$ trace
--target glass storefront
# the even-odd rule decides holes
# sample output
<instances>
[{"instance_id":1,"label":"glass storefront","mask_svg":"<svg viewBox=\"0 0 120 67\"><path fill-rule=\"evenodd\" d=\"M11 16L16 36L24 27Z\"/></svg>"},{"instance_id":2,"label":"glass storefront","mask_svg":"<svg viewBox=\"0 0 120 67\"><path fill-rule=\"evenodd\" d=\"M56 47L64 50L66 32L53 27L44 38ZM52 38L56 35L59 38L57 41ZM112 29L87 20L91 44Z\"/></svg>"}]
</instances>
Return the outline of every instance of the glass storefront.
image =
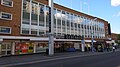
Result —
<instances>
[{"instance_id":1,"label":"glass storefront","mask_svg":"<svg viewBox=\"0 0 120 67\"><path fill-rule=\"evenodd\" d=\"M48 43L36 43L36 53L46 52L46 50L48 47Z\"/></svg>"},{"instance_id":2,"label":"glass storefront","mask_svg":"<svg viewBox=\"0 0 120 67\"><path fill-rule=\"evenodd\" d=\"M48 42L33 42L23 41L25 42L15 41L17 42L13 41L15 42L1 42L0 45L0 56L13 55L25 54L40 53L45 53L46 51L47 48L48 50ZM56 52L60 52L69 51L69 50L74 48L74 50L77 48L79 48L79 44L75 45L74 44L73 42L55 42L54 45L54 51ZM76 47L76 48L73 47L77 46Z\"/></svg>"},{"instance_id":3,"label":"glass storefront","mask_svg":"<svg viewBox=\"0 0 120 67\"><path fill-rule=\"evenodd\" d=\"M15 46L15 54L22 54L33 53L34 49L34 44L32 43L16 43Z\"/></svg>"},{"instance_id":4,"label":"glass storefront","mask_svg":"<svg viewBox=\"0 0 120 67\"><path fill-rule=\"evenodd\" d=\"M0 55L2 56L7 55L11 55L12 48L12 44L11 43L3 42L5 43L1 43L0 46Z\"/></svg>"}]
</instances>

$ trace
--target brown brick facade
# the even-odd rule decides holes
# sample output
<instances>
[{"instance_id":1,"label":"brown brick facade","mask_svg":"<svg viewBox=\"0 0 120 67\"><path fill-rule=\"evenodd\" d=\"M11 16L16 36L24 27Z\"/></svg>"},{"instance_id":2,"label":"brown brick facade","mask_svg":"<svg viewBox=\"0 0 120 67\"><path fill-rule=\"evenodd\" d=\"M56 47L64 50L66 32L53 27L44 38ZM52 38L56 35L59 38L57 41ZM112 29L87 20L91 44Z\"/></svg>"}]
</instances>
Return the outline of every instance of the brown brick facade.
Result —
<instances>
[{"instance_id":1,"label":"brown brick facade","mask_svg":"<svg viewBox=\"0 0 120 67\"><path fill-rule=\"evenodd\" d=\"M22 0L13 0L13 7L9 7L2 5L0 5L0 12L2 12L11 13L12 15L12 20L8 20L0 19L0 26L12 27L10 28L12 28L11 33L11 35L17 36L20 35L20 27L19 27L21 23L21 12ZM1 33L0 35L2 35ZM1 3L0 2L0 4L1 4Z\"/></svg>"}]
</instances>

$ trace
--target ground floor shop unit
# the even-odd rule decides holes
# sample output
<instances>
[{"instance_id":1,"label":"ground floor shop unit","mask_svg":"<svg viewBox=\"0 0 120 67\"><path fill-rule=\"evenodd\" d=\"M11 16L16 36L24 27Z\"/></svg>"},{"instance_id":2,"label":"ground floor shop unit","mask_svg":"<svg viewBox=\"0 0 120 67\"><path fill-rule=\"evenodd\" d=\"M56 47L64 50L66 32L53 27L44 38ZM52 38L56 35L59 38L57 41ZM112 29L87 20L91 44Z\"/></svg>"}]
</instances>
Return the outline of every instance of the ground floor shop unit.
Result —
<instances>
[{"instance_id":1,"label":"ground floor shop unit","mask_svg":"<svg viewBox=\"0 0 120 67\"><path fill-rule=\"evenodd\" d=\"M14 36L0 36L1 41L0 42L0 56L16 55L25 54L41 53L45 53L46 51L47 48L48 50L48 42L49 38L45 37L30 37ZM57 52L63 52L67 51L69 52L73 52L77 50L81 51L82 49L82 45L81 40L64 39L58 39L54 38L54 50L55 54ZM84 42L84 47L89 46L87 47L91 47L91 43L90 41L92 40L84 40L85 44Z\"/></svg>"}]
</instances>

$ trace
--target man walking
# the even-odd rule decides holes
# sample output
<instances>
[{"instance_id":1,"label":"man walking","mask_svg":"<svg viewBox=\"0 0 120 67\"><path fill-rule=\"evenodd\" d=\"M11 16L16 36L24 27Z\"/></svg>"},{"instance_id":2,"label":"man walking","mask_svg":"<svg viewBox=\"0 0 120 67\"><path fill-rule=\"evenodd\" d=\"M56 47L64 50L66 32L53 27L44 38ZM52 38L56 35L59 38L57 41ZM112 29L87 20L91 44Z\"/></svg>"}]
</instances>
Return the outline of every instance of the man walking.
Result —
<instances>
[{"instance_id":1,"label":"man walking","mask_svg":"<svg viewBox=\"0 0 120 67\"><path fill-rule=\"evenodd\" d=\"M115 51L115 47L113 45L112 49L114 53Z\"/></svg>"}]
</instances>

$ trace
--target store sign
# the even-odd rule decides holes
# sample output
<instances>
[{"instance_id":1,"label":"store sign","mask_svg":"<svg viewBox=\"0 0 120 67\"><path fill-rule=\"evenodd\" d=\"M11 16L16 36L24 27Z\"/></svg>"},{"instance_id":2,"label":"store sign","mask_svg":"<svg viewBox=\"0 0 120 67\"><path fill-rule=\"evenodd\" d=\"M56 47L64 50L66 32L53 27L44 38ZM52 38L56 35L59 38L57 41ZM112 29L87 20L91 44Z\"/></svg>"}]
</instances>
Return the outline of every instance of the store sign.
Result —
<instances>
[{"instance_id":1,"label":"store sign","mask_svg":"<svg viewBox=\"0 0 120 67\"><path fill-rule=\"evenodd\" d=\"M66 36L66 34L61 36L56 36L56 39L74 39L81 40L83 38L79 35L80 36L76 35L71 35L67 34Z\"/></svg>"},{"instance_id":2,"label":"store sign","mask_svg":"<svg viewBox=\"0 0 120 67\"><path fill-rule=\"evenodd\" d=\"M81 38L80 34L79 36L77 35L70 35L66 34L68 35L64 35L64 39L75 39L80 40Z\"/></svg>"}]
</instances>

